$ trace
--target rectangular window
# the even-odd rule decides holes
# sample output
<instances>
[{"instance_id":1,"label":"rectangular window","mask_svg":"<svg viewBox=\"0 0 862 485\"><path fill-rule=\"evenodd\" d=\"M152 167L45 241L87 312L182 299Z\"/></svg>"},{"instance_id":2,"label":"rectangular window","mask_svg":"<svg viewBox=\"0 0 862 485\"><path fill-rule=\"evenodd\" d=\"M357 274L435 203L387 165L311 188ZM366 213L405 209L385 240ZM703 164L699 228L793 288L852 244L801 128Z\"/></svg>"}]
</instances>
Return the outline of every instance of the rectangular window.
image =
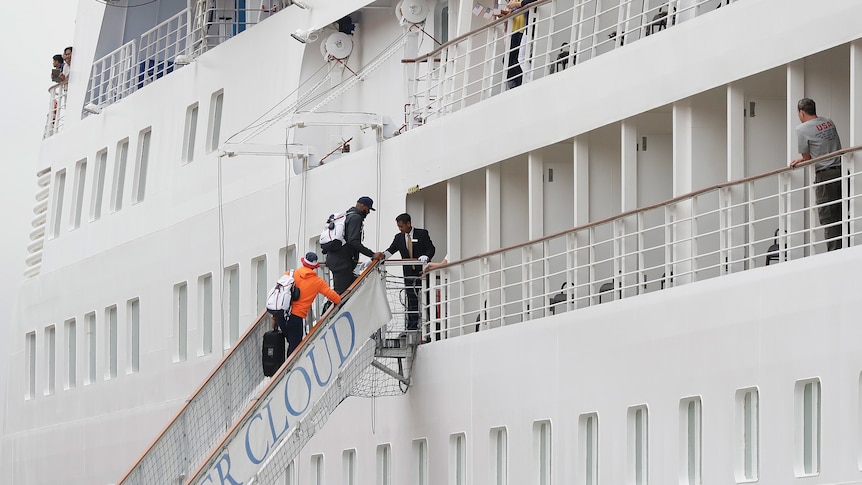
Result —
<instances>
[{"instance_id":1,"label":"rectangular window","mask_svg":"<svg viewBox=\"0 0 862 485\"><path fill-rule=\"evenodd\" d=\"M113 186L111 200L111 208L112 212L118 211L122 208L124 191L126 167L127 163L129 143L129 139L124 139L118 143L113 176Z\"/></svg>"},{"instance_id":2,"label":"rectangular window","mask_svg":"<svg viewBox=\"0 0 862 485\"><path fill-rule=\"evenodd\" d=\"M428 451L428 444L427 439L415 439L412 446L413 450L415 477L415 481L416 485L429 485L429 479L428 466L429 462Z\"/></svg>"},{"instance_id":3,"label":"rectangular window","mask_svg":"<svg viewBox=\"0 0 862 485\"><path fill-rule=\"evenodd\" d=\"M819 378L797 381L795 388L796 414L796 450L795 471L797 477L818 475L820 471L820 458L821 387Z\"/></svg>"},{"instance_id":4,"label":"rectangular window","mask_svg":"<svg viewBox=\"0 0 862 485\"><path fill-rule=\"evenodd\" d=\"M217 150L219 146L220 131L221 127L223 106L224 95L223 91L219 91L214 93L211 99L208 144L209 152Z\"/></svg>"},{"instance_id":5,"label":"rectangular window","mask_svg":"<svg viewBox=\"0 0 862 485\"><path fill-rule=\"evenodd\" d=\"M239 266L233 266L225 269L225 276L226 290L228 295L227 320L228 322L227 335L224 335L225 349L230 348L238 338L239 334L239 302L240 298L239 281Z\"/></svg>"},{"instance_id":6,"label":"rectangular window","mask_svg":"<svg viewBox=\"0 0 862 485\"><path fill-rule=\"evenodd\" d=\"M26 376L27 388L25 392L25 399L29 400L35 398L36 390L36 336L35 332L28 332L25 337L25 357L27 364L27 371Z\"/></svg>"},{"instance_id":7,"label":"rectangular window","mask_svg":"<svg viewBox=\"0 0 862 485\"><path fill-rule=\"evenodd\" d=\"M639 405L641 406L629 407L628 413L628 483L635 485L648 485L648 409L646 405Z\"/></svg>"},{"instance_id":8,"label":"rectangular window","mask_svg":"<svg viewBox=\"0 0 862 485\"><path fill-rule=\"evenodd\" d=\"M93 384L96 380L96 371L97 337L96 316L94 311L85 315L85 323L87 335L87 378L84 384Z\"/></svg>"},{"instance_id":9,"label":"rectangular window","mask_svg":"<svg viewBox=\"0 0 862 485\"><path fill-rule=\"evenodd\" d=\"M291 245L280 249L279 254L279 266L282 270L287 271L287 270L296 269L297 261L296 249L295 245Z\"/></svg>"},{"instance_id":10,"label":"rectangular window","mask_svg":"<svg viewBox=\"0 0 862 485\"><path fill-rule=\"evenodd\" d=\"M283 481L284 485L297 485L298 481L297 482L295 461L291 461L287 466L285 470L284 479Z\"/></svg>"},{"instance_id":11,"label":"rectangular window","mask_svg":"<svg viewBox=\"0 0 862 485\"><path fill-rule=\"evenodd\" d=\"M252 268L254 268L256 279L254 300L256 303L256 313L259 314L265 309L267 296L269 288L269 283L267 273L267 267L266 254L252 260Z\"/></svg>"},{"instance_id":12,"label":"rectangular window","mask_svg":"<svg viewBox=\"0 0 862 485\"><path fill-rule=\"evenodd\" d=\"M311 455L311 467L310 471L311 483L313 485L325 485L324 476L324 456L321 454Z\"/></svg>"},{"instance_id":13,"label":"rectangular window","mask_svg":"<svg viewBox=\"0 0 862 485\"><path fill-rule=\"evenodd\" d=\"M759 477L759 392L757 388L740 389L736 393L736 442L739 444L735 447L736 451L736 479L738 483L757 481Z\"/></svg>"},{"instance_id":14,"label":"rectangular window","mask_svg":"<svg viewBox=\"0 0 862 485\"><path fill-rule=\"evenodd\" d=\"M137 373L140 369L140 302L138 297L127 301L128 337L128 350L129 360L128 373Z\"/></svg>"},{"instance_id":15,"label":"rectangular window","mask_svg":"<svg viewBox=\"0 0 862 485\"><path fill-rule=\"evenodd\" d=\"M51 395L55 393L56 371L56 332L54 324L45 328L45 354L46 376L46 385L44 391L44 395Z\"/></svg>"},{"instance_id":16,"label":"rectangular window","mask_svg":"<svg viewBox=\"0 0 862 485\"><path fill-rule=\"evenodd\" d=\"M187 163L193 161L194 157L195 144L197 124L198 124L198 114L199 108L197 103L187 107L185 128L182 160Z\"/></svg>"},{"instance_id":17,"label":"rectangular window","mask_svg":"<svg viewBox=\"0 0 862 485\"><path fill-rule=\"evenodd\" d=\"M212 275L208 274L200 277L198 281L199 283L199 300L200 307L199 312L202 337L201 354L206 355L212 353L213 345L213 298Z\"/></svg>"},{"instance_id":18,"label":"rectangular window","mask_svg":"<svg viewBox=\"0 0 862 485\"><path fill-rule=\"evenodd\" d=\"M552 449L552 443L551 424L549 420L534 422L533 429L535 475L536 482L540 485L550 485L551 481Z\"/></svg>"},{"instance_id":19,"label":"rectangular window","mask_svg":"<svg viewBox=\"0 0 862 485\"><path fill-rule=\"evenodd\" d=\"M107 367L105 370L105 379L112 379L117 377L118 373L118 319L117 306L115 305L106 308L105 312L106 326L106 345Z\"/></svg>"},{"instance_id":20,"label":"rectangular window","mask_svg":"<svg viewBox=\"0 0 862 485\"><path fill-rule=\"evenodd\" d=\"M448 483L451 485L466 485L467 469L466 437L464 433L450 435L449 444L449 478Z\"/></svg>"},{"instance_id":21,"label":"rectangular window","mask_svg":"<svg viewBox=\"0 0 862 485\"><path fill-rule=\"evenodd\" d=\"M174 362L181 362L187 359L188 314L188 290L187 283L183 282L174 286L174 316L174 333L176 337L176 345L174 357Z\"/></svg>"},{"instance_id":22,"label":"rectangular window","mask_svg":"<svg viewBox=\"0 0 862 485\"><path fill-rule=\"evenodd\" d=\"M598 481L598 442L599 424L597 412L596 413L584 414L579 417L579 435L578 460L579 464L578 485L597 485Z\"/></svg>"},{"instance_id":23,"label":"rectangular window","mask_svg":"<svg viewBox=\"0 0 862 485\"><path fill-rule=\"evenodd\" d=\"M64 198L66 175L65 168L57 172L55 176L54 198L53 201L52 235L54 238L59 237L62 218L63 202Z\"/></svg>"},{"instance_id":24,"label":"rectangular window","mask_svg":"<svg viewBox=\"0 0 862 485\"><path fill-rule=\"evenodd\" d=\"M391 444L382 444L377 447L376 455L377 471L377 485L391 485Z\"/></svg>"},{"instance_id":25,"label":"rectangular window","mask_svg":"<svg viewBox=\"0 0 862 485\"><path fill-rule=\"evenodd\" d=\"M356 485L356 450L353 449L343 451L343 485Z\"/></svg>"},{"instance_id":26,"label":"rectangular window","mask_svg":"<svg viewBox=\"0 0 862 485\"><path fill-rule=\"evenodd\" d=\"M73 189L73 202L72 211L70 215L70 229L75 229L80 227L82 209L83 205L85 186L87 167L87 160L83 159L76 163L75 178Z\"/></svg>"},{"instance_id":27,"label":"rectangular window","mask_svg":"<svg viewBox=\"0 0 862 485\"><path fill-rule=\"evenodd\" d=\"M74 389L77 384L77 347L76 320L74 318L64 321L66 348L66 376L65 389Z\"/></svg>"},{"instance_id":28,"label":"rectangular window","mask_svg":"<svg viewBox=\"0 0 862 485\"><path fill-rule=\"evenodd\" d=\"M679 444L682 456L680 463L680 476L682 485L702 485L701 467L702 459L702 404L700 396L695 397L687 398L680 400L679 417Z\"/></svg>"},{"instance_id":29,"label":"rectangular window","mask_svg":"<svg viewBox=\"0 0 862 485\"><path fill-rule=\"evenodd\" d=\"M149 128L141 131L139 135L139 139L137 159L134 176L134 183L132 189L132 198L135 203L143 201L145 194L149 155L150 151L152 130Z\"/></svg>"},{"instance_id":30,"label":"rectangular window","mask_svg":"<svg viewBox=\"0 0 862 485\"><path fill-rule=\"evenodd\" d=\"M107 167L107 149L102 149L96 156L96 162L93 177L93 185L90 212L90 220L93 221L99 220L101 216L105 182L105 174Z\"/></svg>"},{"instance_id":31,"label":"rectangular window","mask_svg":"<svg viewBox=\"0 0 862 485\"><path fill-rule=\"evenodd\" d=\"M499 427L490 429L490 451L491 455L490 468L491 484L496 485L508 485L508 458L507 427Z\"/></svg>"}]
</instances>

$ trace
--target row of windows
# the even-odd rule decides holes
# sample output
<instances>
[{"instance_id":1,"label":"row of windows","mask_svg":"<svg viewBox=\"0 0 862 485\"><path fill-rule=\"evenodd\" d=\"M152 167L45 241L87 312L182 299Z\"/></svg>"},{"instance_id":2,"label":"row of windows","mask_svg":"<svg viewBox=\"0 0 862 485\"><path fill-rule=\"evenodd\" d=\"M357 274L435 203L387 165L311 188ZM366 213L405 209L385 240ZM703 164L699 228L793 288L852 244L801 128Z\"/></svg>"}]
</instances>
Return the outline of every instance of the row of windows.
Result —
<instances>
[{"instance_id":1,"label":"row of windows","mask_svg":"<svg viewBox=\"0 0 862 485\"><path fill-rule=\"evenodd\" d=\"M797 381L795 388L795 449L794 472L797 477L815 476L820 474L820 398L820 382L817 378ZM735 398L734 463L736 483L756 482L760 477L759 444L759 391L756 387L737 390ZM679 407L679 484L684 485L702 485L702 404L700 395L681 399ZM625 483L631 485L647 485L649 481L649 407L645 404L629 407L626 417L627 442ZM577 485L596 485L600 482L599 453L600 422L598 412L579 415L578 424ZM550 420L534 421L532 428L532 454L531 483L546 485L552 484L552 425ZM490 483L496 485L509 485L508 432L507 427L494 427L489 431ZM449 436L447 480L448 485L466 485L469 469L466 433L456 433ZM429 485L428 440L423 438L412 441L412 479L418 485ZM391 485L391 445L381 444L376 449L376 485ZM356 485L356 449L347 449L342 454L342 482L347 485ZM310 472L312 485L324 485L324 454L315 454L311 456ZM284 484L291 485L298 484L295 461L286 468Z\"/></svg>"},{"instance_id":2,"label":"row of windows","mask_svg":"<svg viewBox=\"0 0 862 485\"><path fill-rule=\"evenodd\" d=\"M120 325L121 318L116 304L105 308L103 319L99 319L96 312L91 312L84 315L83 326L79 325L76 318L71 318L65 321L60 330L64 334L62 349L57 348L57 329L55 325L49 325L43 328L44 358L42 364L46 370L43 392L44 396L56 393L57 377L57 361L58 357L64 361L62 381L64 389L69 390L77 387L82 376L84 385L94 384L98 379L97 370L97 358L99 346L103 346L104 364L103 379L108 380L117 378L119 370ZM127 300L125 310L125 344L127 365L126 374L138 373L140 367L140 302L138 298ZM25 399L34 399L37 394L37 340L36 331L25 334L26 384ZM79 362L79 341L83 351L83 360ZM79 363L84 365L83 376L79 375Z\"/></svg>"},{"instance_id":3,"label":"row of windows","mask_svg":"<svg viewBox=\"0 0 862 485\"><path fill-rule=\"evenodd\" d=\"M148 166L150 157L152 134L152 127L139 131L132 185L131 204L143 201L145 195ZM112 213L119 211L123 207L130 139L126 138L118 142L114 159L109 208ZM89 222L101 219L108 167L108 149L105 148L96 153L94 167L92 168L91 195L89 206ZM80 227L84 211L85 191L88 172L88 159L84 158L75 164L72 188L71 207L68 224L70 230ZM53 219L50 235L55 238L59 237L63 220L63 208L66 186L66 169L56 171L54 180ZM218 91L212 96L207 145L209 152L216 150L219 144L220 132L223 104L223 91ZM182 162L191 162L194 157L195 134L197 129L198 102L187 108Z\"/></svg>"},{"instance_id":4,"label":"row of windows","mask_svg":"<svg viewBox=\"0 0 862 485\"><path fill-rule=\"evenodd\" d=\"M104 360L103 380L109 380L117 377L123 363L127 375L140 371L140 302L138 298L127 300L125 308L115 305L107 306L102 314L94 311L85 314L81 326L76 318L66 319L59 330L54 323L44 327L41 340L43 348L37 350L37 330L25 334L25 356L26 362L25 399L34 399L37 395L37 375L39 369L44 369L42 395L53 395L56 391L58 370L62 375L63 390L75 389L83 379L84 386L98 381L97 357ZM198 356L212 354L214 342L214 293L212 272L197 277L197 317L200 341ZM188 359L190 302L188 282L181 282L173 287L173 329L174 341L173 362L182 362ZM240 266L236 264L224 269L227 321L227 329L223 339L225 349L229 348L240 336ZM252 287L255 315L263 310L269 286L266 254L250 260L253 274ZM279 250L280 268L292 268L296 267L296 248L292 245ZM79 365L83 365L83 375L79 377ZM58 341L58 329L62 334L62 341ZM83 359L79 364L79 355L83 355ZM120 351L122 343L125 353Z\"/></svg>"}]
</instances>

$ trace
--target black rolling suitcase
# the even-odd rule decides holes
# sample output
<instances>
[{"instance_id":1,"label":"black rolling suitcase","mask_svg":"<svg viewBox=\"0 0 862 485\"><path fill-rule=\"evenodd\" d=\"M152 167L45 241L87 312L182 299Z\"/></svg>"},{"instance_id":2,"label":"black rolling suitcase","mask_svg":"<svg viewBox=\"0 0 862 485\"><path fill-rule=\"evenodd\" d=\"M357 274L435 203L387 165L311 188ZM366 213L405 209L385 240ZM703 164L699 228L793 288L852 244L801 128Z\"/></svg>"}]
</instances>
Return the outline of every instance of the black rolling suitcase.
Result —
<instances>
[{"instance_id":1,"label":"black rolling suitcase","mask_svg":"<svg viewBox=\"0 0 862 485\"><path fill-rule=\"evenodd\" d=\"M265 333L263 337L262 354L262 360L263 372L266 377L271 377L285 361L285 355L286 347L284 335L279 330L272 330Z\"/></svg>"}]
</instances>

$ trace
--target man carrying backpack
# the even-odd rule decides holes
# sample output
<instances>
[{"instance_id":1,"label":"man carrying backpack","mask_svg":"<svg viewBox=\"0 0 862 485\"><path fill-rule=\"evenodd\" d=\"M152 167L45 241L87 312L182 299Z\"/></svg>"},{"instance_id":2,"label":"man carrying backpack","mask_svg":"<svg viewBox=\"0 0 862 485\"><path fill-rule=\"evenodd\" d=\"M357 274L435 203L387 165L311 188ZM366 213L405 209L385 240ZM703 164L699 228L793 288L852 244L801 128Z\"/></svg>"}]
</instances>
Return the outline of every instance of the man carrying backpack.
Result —
<instances>
[{"instance_id":1,"label":"man carrying backpack","mask_svg":"<svg viewBox=\"0 0 862 485\"><path fill-rule=\"evenodd\" d=\"M322 294L335 304L340 303L341 299L338 293L332 290L324 280L318 276L316 270L320 265L317 254L309 251L301 260L302 266L293 272L294 284L299 290L299 298L293 302L289 316L286 320L282 319L279 323L283 322L281 329L288 342L287 356L289 356L301 343L303 336L303 323L313 302L318 294Z\"/></svg>"},{"instance_id":2,"label":"man carrying backpack","mask_svg":"<svg viewBox=\"0 0 862 485\"><path fill-rule=\"evenodd\" d=\"M373 210L373 200L367 196L362 196L357 201L356 205L347 211L344 224L344 245L338 249L327 253L326 264L333 276L333 286L336 293L341 294L349 288L356 278L354 271L359 259L359 253L380 261L384 256L382 252L375 252L363 245L362 240L364 221L365 217Z\"/></svg>"}]
</instances>

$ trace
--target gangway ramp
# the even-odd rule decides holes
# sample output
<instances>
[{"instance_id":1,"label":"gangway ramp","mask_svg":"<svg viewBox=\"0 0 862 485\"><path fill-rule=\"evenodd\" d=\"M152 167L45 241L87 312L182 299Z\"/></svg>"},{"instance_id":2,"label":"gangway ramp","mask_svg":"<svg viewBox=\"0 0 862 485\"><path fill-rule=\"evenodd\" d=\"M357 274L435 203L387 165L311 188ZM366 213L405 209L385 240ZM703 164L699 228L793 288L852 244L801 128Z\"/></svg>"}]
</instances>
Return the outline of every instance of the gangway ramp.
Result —
<instances>
[{"instance_id":1,"label":"gangway ramp","mask_svg":"<svg viewBox=\"0 0 862 485\"><path fill-rule=\"evenodd\" d=\"M228 484L275 483L287 464L326 421L329 415L350 393L354 385L373 360L377 343L373 338L392 318L386 293L383 265L372 264L359 278L341 304L326 313L285 363L271 379L263 378L260 363L262 334L270 327L270 318L262 315L178 413L150 447L118 483L123 484ZM240 366L247 367L247 373L235 371Z\"/></svg>"}]
</instances>

